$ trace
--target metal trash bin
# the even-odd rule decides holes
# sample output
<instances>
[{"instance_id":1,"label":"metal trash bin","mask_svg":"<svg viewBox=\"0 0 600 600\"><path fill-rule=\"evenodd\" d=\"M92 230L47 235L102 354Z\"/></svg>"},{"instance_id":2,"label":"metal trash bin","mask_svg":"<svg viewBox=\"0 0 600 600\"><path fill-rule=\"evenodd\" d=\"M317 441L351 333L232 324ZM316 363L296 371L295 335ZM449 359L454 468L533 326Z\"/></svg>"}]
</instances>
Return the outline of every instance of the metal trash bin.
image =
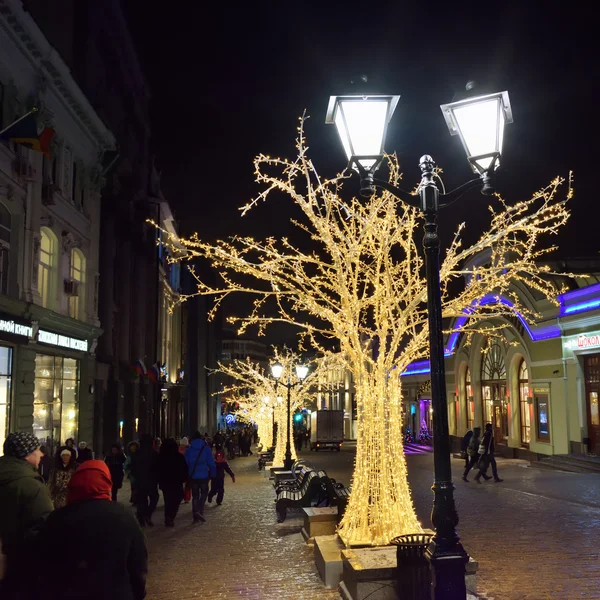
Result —
<instances>
[{"instance_id":1,"label":"metal trash bin","mask_svg":"<svg viewBox=\"0 0 600 600\"><path fill-rule=\"evenodd\" d=\"M402 535L391 540L391 544L397 546L397 575L398 597L404 600L431 600L431 585L432 581L429 563L425 556L425 552L434 534L419 533Z\"/></svg>"}]
</instances>

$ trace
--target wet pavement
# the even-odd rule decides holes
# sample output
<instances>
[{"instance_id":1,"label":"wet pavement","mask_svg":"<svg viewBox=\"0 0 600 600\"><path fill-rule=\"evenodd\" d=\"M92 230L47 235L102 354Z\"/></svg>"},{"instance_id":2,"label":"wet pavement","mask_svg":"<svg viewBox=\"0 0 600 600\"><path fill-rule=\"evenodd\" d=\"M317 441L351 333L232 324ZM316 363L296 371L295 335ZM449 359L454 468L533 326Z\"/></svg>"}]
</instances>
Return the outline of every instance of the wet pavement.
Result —
<instances>
[{"instance_id":1,"label":"wet pavement","mask_svg":"<svg viewBox=\"0 0 600 600\"><path fill-rule=\"evenodd\" d=\"M498 459L499 476L505 480L498 484L492 480L478 485L470 474L471 483L461 481L463 461L452 459L453 475L456 488L455 497L460 519L458 530L466 550L480 565L477 590L481 597L491 600L553 600L600 599L600 476L596 474L579 474L531 469L525 461ZM425 526L430 526L429 514L432 500L431 486L433 469L433 456L426 451L421 453L413 452L407 455L408 471L418 516ZM347 443L341 453L306 453L302 455L331 476L346 484L350 482L355 450Z\"/></svg>"},{"instance_id":2,"label":"wet pavement","mask_svg":"<svg viewBox=\"0 0 600 600\"><path fill-rule=\"evenodd\" d=\"M245 458L237 458L229 462L236 476L235 484L227 477L225 484L225 497L222 506L207 504L205 509L206 523L192 525L191 504L182 506L174 529L168 529L163 526L162 498L154 518L155 528L146 530L149 554L148 600L167 600L248 598L264 600L338 600L341 595L335 590L325 588L315 568L312 549L305 544L301 534L302 520L291 515L283 524L277 524L274 506L274 490L264 472L258 472L256 456Z\"/></svg>"}]
</instances>

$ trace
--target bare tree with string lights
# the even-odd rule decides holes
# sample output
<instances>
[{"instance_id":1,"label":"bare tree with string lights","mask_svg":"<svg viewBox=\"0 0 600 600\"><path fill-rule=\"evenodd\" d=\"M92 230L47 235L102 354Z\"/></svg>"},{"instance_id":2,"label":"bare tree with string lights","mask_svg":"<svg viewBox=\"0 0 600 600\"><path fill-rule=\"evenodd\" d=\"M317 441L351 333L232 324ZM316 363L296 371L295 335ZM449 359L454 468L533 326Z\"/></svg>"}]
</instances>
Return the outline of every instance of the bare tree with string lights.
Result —
<instances>
[{"instance_id":1,"label":"bare tree with string lights","mask_svg":"<svg viewBox=\"0 0 600 600\"><path fill-rule=\"evenodd\" d=\"M329 179L321 179L308 156L302 117L298 128L297 157L291 160L260 155L255 159L255 179L266 189L241 209L243 215L276 192L285 194L300 210L302 217L294 223L313 245L310 251L302 250L288 239L239 237L209 245L196 236L181 241L187 253L180 260L208 259L221 276L220 285L211 285L196 274L197 294L214 296L217 305L231 294L240 293L254 295L254 306L249 315L236 319L241 331L252 325L262 332L267 325L286 322L298 327L303 345L325 352L331 340L335 340L355 380L358 424L356 458L349 504L338 531L344 542L386 544L397 535L423 531L413 508L402 441L401 374L410 363L428 356L427 298L424 262L419 243L423 218L419 210L399 200L386 190L367 199L341 198L348 172ZM477 322L487 318L513 316L517 311L529 318L537 317L513 294L513 284L523 283L552 300L557 292L539 261L549 250L539 247L542 236L555 234L568 217L567 201L571 195L571 187L560 197L562 179L557 178L526 201L508 204L499 197L491 198L489 226L469 248L462 245L463 224L459 227L440 267L444 318L460 317L466 309L472 317L462 328L467 337L477 330L490 335L501 335L501 326L478 327ZM391 155L389 181L396 186L401 178L396 159ZM465 267L469 260L485 252L489 258L484 266ZM481 302L490 292L512 300L508 303ZM452 281L466 279L465 287L453 296L449 291ZM179 257L174 247L174 261Z\"/></svg>"}]
</instances>

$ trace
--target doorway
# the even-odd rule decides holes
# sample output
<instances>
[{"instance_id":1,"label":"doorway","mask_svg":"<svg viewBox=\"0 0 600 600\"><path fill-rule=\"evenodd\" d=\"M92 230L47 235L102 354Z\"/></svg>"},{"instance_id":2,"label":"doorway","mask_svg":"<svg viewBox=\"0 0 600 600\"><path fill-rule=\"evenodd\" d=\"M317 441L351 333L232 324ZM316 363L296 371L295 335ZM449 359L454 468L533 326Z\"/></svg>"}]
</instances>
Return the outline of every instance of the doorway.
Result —
<instances>
[{"instance_id":1,"label":"doorway","mask_svg":"<svg viewBox=\"0 0 600 600\"><path fill-rule=\"evenodd\" d=\"M600 394L600 354L584 356L584 367L585 381L588 436L589 440L588 445L588 449L591 454L600 455L600 408L599 404Z\"/></svg>"}]
</instances>

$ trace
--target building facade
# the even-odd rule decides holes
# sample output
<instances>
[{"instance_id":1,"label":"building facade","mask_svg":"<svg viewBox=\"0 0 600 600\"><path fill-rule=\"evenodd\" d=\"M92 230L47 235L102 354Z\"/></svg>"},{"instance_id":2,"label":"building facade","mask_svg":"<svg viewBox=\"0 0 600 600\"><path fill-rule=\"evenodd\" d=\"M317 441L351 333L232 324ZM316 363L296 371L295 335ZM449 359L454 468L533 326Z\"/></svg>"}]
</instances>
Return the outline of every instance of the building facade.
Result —
<instances>
[{"instance_id":1,"label":"building facade","mask_svg":"<svg viewBox=\"0 0 600 600\"><path fill-rule=\"evenodd\" d=\"M150 153L149 90L141 69L120 0L93 2L89 0L65 0L58 11L55 5L44 0L25 0L25 5L70 68L74 77L97 112L115 136L119 155L105 175L100 218L100 269L99 314L103 332L98 342L95 392L94 448L107 451L114 442L127 442L143 432L158 434L160 424L161 384L136 375L133 367L139 360L151 366L158 361L156 328L158 313L158 285L155 229L145 221L158 218L157 205L148 198L152 160Z\"/></svg>"},{"instance_id":2,"label":"building facade","mask_svg":"<svg viewBox=\"0 0 600 600\"><path fill-rule=\"evenodd\" d=\"M56 130L49 157L12 142L0 144L0 434L18 430L32 430L51 452L68 438L92 441L94 416L95 347L101 331L98 316L98 294L100 203L102 180L102 163L105 152L114 150L116 141L71 75L68 67L18 0L4 0L0 13L0 116L2 130L34 107L38 108L38 125Z\"/></svg>"},{"instance_id":3,"label":"building facade","mask_svg":"<svg viewBox=\"0 0 600 600\"><path fill-rule=\"evenodd\" d=\"M493 319L480 325L504 326L499 336L491 337L476 333L469 344L460 332L466 317L454 322L455 332L446 339L446 372L449 426L455 449L459 447L461 439L469 429L491 423L498 453L508 457L518 457L535 460L553 454L600 455L600 417L598 409L598 395L600 391L600 287L594 275L573 279L558 279L557 284L567 283L569 290L557 295L554 304L525 286L513 290L519 297L521 304L540 317L532 323L520 314L508 319ZM412 364L403 375L404 414L405 426L415 427L425 422L431 431L433 423L428 361ZM600 265L597 261L571 261L565 271L598 272ZM510 303L510 299L489 294L488 302Z\"/></svg>"}]
</instances>

